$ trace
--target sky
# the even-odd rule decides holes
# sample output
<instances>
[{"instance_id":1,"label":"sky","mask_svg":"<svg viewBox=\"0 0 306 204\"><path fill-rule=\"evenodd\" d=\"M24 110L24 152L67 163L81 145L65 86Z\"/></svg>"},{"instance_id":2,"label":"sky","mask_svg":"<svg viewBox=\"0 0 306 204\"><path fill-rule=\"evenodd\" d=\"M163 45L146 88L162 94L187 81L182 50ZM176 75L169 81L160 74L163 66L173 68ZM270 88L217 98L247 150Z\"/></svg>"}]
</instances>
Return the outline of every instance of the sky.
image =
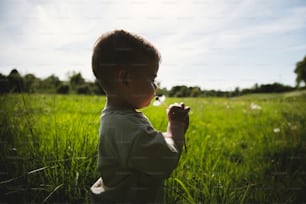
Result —
<instances>
[{"instance_id":1,"label":"sky","mask_svg":"<svg viewBox=\"0 0 306 204\"><path fill-rule=\"evenodd\" d=\"M251 88L255 83L264 84L277 82L284 84L294 86L296 76L294 72L296 63L302 60L306 54L306 0L300 0L165 0L69 0L0 0L0 73L7 75L14 67L23 75L30 73L34 74L38 77L44 78L54 74L62 80L67 80L73 71L80 72L87 81L94 81L94 76L91 70L91 57L94 43L101 34L117 29L123 29L141 36L152 43L160 51L162 58L157 79L161 86L169 88L176 85L198 86L202 89L233 90L237 87L244 88Z\"/></svg>"}]
</instances>

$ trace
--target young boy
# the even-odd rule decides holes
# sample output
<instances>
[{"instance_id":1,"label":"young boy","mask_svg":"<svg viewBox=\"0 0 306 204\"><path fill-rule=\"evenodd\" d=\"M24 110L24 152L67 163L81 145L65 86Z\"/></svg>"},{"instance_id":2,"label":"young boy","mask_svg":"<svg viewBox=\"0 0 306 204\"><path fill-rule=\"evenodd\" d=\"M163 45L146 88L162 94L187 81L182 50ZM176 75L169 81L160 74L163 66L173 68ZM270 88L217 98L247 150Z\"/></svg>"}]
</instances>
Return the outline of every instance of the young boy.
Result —
<instances>
[{"instance_id":1,"label":"young boy","mask_svg":"<svg viewBox=\"0 0 306 204\"><path fill-rule=\"evenodd\" d=\"M92 202L97 203L162 203L163 198L162 194L163 182L171 173L178 163L184 142L184 136L189 124L189 107L185 107L184 104L173 104L167 109L168 122L167 133L162 133L154 129L147 117L136 110L148 106L155 96L155 92L157 87L154 81L158 71L160 60L160 56L158 52L151 44L140 37L122 30L118 30L102 35L98 40L94 48L92 59L92 69L97 79L105 91L107 99L104 110L102 112L99 133L100 138L99 142L98 157L98 170L101 177L96 182L91 188Z\"/></svg>"}]
</instances>

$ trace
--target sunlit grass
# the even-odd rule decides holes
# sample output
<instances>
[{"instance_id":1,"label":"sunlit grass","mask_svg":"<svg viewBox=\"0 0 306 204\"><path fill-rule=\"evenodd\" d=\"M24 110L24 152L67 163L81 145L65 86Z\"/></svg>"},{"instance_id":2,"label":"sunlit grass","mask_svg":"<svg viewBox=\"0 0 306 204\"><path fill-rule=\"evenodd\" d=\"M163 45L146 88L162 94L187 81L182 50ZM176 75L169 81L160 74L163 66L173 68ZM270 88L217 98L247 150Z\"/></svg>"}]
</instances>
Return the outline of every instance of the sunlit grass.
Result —
<instances>
[{"instance_id":1,"label":"sunlit grass","mask_svg":"<svg viewBox=\"0 0 306 204\"><path fill-rule=\"evenodd\" d=\"M166 98L166 104L182 101L191 106L190 119L190 126L186 136L188 151L183 153L179 165L165 185L165 203L257 203L306 202L305 193L306 145L306 121L305 98L296 94L288 95L260 95L231 99L209 98L186 98L182 99ZM104 106L105 98L96 96L25 95L4 95L0 97L1 104L0 129L1 139L0 176L1 200L8 201L45 203L63 202L74 203L78 202L89 203L88 189L98 177L96 166L97 155L98 132L100 112ZM165 106L151 106L143 110L150 119L155 128L162 131L166 130L167 120ZM252 108L252 104L256 104L260 109Z\"/></svg>"}]
</instances>

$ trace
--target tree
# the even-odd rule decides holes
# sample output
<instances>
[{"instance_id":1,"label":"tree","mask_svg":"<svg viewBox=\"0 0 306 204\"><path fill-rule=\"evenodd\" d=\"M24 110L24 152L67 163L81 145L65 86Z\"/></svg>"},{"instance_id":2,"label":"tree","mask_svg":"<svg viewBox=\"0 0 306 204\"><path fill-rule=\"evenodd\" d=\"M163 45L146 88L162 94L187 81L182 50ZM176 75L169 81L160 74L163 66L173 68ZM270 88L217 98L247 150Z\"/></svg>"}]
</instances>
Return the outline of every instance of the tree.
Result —
<instances>
[{"instance_id":1,"label":"tree","mask_svg":"<svg viewBox=\"0 0 306 204\"><path fill-rule=\"evenodd\" d=\"M172 87L169 93L169 96L172 97L186 97L190 96L190 90L187 86L183 85L179 85L181 86L176 86Z\"/></svg>"},{"instance_id":2,"label":"tree","mask_svg":"<svg viewBox=\"0 0 306 204\"><path fill-rule=\"evenodd\" d=\"M57 86L61 85L61 80L58 78L60 77L58 77L53 74L51 75L44 80L52 86L50 87L59 87Z\"/></svg>"},{"instance_id":3,"label":"tree","mask_svg":"<svg viewBox=\"0 0 306 204\"><path fill-rule=\"evenodd\" d=\"M71 88L75 90L78 89L76 88L85 84L85 81L80 72L78 73L73 73L69 78L71 87L73 87Z\"/></svg>"},{"instance_id":4,"label":"tree","mask_svg":"<svg viewBox=\"0 0 306 204\"><path fill-rule=\"evenodd\" d=\"M81 85L77 87L77 94L88 94L86 95L91 94L91 92L90 88L88 84L83 84L85 85Z\"/></svg>"},{"instance_id":5,"label":"tree","mask_svg":"<svg viewBox=\"0 0 306 204\"><path fill-rule=\"evenodd\" d=\"M24 79L24 81L25 91L30 93L34 93L36 88L35 85L39 83L39 79L33 74L27 74L23 77Z\"/></svg>"},{"instance_id":6,"label":"tree","mask_svg":"<svg viewBox=\"0 0 306 204\"><path fill-rule=\"evenodd\" d=\"M192 87L188 88L192 91L190 91L190 96L193 97L197 97L201 96L202 92L200 87L194 86L196 87Z\"/></svg>"},{"instance_id":7,"label":"tree","mask_svg":"<svg viewBox=\"0 0 306 204\"><path fill-rule=\"evenodd\" d=\"M57 88L56 93L63 94L68 94L70 89L69 85L65 84L62 84Z\"/></svg>"},{"instance_id":8,"label":"tree","mask_svg":"<svg viewBox=\"0 0 306 204\"><path fill-rule=\"evenodd\" d=\"M299 87L301 82L303 81L306 86L306 55L302 61L297 62L296 67L294 71L297 74L296 79L297 87Z\"/></svg>"},{"instance_id":9,"label":"tree","mask_svg":"<svg viewBox=\"0 0 306 204\"><path fill-rule=\"evenodd\" d=\"M40 80L40 84L39 89L43 91L44 92L50 93L54 93L55 91L61 84L62 83L58 77L53 74L51 75L50 76L46 78L41 81Z\"/></svg>"},{"instance_id":10,"label":"tree","mask_svg":"<svg viewBox=\"0 0 306 204\"><path fill-rule=\"evenodd\" d=\"M9 85L8 80L6 76L0 73L0 94L4 93L8 93L9 91Z\"/></svg>"},{"instance_id":11,"label":"tree","mask_svg":"<svg viewBox=\"0 0 306 204\"><path fill-rule=\"evenodd\" d=\"M13 69L10 73L7 78L8 80L9 88L10 92L17 93L19 93L23 91L24 89L24 82L22 77L16 69Z\"/></svg>"}]
</instances>

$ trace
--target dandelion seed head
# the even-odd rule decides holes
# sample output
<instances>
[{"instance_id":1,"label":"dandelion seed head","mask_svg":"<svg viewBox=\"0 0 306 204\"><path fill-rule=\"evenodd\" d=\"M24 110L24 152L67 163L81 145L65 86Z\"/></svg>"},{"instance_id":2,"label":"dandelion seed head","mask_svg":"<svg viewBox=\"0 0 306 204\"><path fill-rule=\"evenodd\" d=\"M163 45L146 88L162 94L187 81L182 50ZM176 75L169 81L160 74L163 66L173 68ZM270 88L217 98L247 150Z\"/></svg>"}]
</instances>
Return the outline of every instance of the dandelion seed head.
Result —
<instances>
[{"instance_id":1,"label":"dandelion seed head","mask_svg":"<svg viewBox=\"0 0 306 204\"><path fill-rule=\"evenodd\" d=\"M153 102L153 106L159 106L165 102L166 98L166 96L164 95L160 95L162 96L157 96L155 97L155 101Z\"/></svg>"}]
</instances>

